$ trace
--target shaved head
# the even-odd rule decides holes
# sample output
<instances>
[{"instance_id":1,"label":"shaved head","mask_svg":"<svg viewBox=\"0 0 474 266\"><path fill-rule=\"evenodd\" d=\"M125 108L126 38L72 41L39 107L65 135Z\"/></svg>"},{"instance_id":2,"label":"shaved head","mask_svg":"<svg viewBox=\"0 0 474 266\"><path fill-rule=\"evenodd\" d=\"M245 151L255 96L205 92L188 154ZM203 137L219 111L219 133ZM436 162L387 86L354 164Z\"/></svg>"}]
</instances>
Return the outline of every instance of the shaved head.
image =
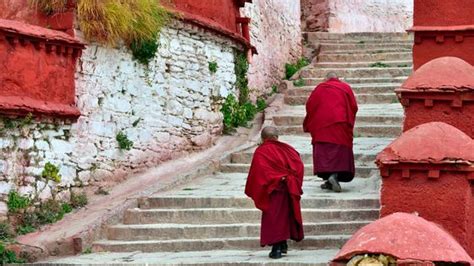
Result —
<instances>
[{"instance_id":1,"label":"shaved head","mask_svg":"<svg viewBox=\"0 0 474 266\"><path fill-rule=\"evenodd\" d=\"M337 74L334 72L329 72L328 74L327 72L326 79L328 80L334 78L338 78Z\"/></svg>"},{"instance_id":2,"label":"shaved head","mask_svg":"<svg viewBox=\"0 0 474 266\"><path fill-rule=\"evenodd\" d=\"M270 126L264 127L261 133L261 136L262 140L266 140L271 139L277 140L278 138L278 131L276 127Z\"/></svg>"}]
</instances>

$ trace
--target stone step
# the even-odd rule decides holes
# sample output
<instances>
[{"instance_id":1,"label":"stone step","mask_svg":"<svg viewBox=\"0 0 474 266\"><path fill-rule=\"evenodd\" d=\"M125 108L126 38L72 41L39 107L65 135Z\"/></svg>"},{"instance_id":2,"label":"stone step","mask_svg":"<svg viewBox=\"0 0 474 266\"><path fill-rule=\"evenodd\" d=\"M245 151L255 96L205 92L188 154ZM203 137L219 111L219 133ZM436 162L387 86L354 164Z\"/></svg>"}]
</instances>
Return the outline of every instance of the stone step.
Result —
<instances>
[{"instance_id":1,"label":"stone step","mask_svg":"<svg viewBox=\"0 0 474 266\"><path fill-rule=\"evenodd\" d=\"M356 138L361 137L376 137L389 138L389 137L393 138L397 137L401 134L402 130L401 125L389 125L383 124L379 125L375 124L359 124L361 123L355 125L354 131L354 135ZM279 126L278 129L280 134L291 135L307 135L307 133L304 133L302 126Z\"/></svg>"},{"instance_id":2,"label":"stone step","mask_svg":"<svg viewBox=\"0 0 474 266\"><path fill-rule=\"evenodd\" d=\"M356 84L351 86L351 87L355 94L362 94L367 93L371 94L388 93L393 93L394 95L394 90L400 87L400 83L391 83L379 84L373 83L375 84ZM304 87L299 87L292 89L287 90L286 93L289 96L309 96L311 92L315 89L316 86L302 86Z\"/></svg>"},{"instance_id":3,"label":"stone step","mask_svg":"<svg viewBox=\"0 0 474 266\"><path fill-rule=\"evenodd\" d=\"M255 206L252 200L246 197L209 197L171 196L155 196L157 197L139 198L139 208L144 209L169 208L174 209L185 208L183 209L202 208L251 208ZM375 198L368 198L367 196L364 198L328 198L327 196L317 197L308 197L306 194L301 201L302 208L319 208L364 209L379 208L379 201L378 196Z\"/></svg>"},{"instance_id":4,"label":"stone step","mask_svg":"<svg viewBox=\"0 0 474 266\"><path fill-rule=\"evenodd\" d=\"M365 84L363 85L376 84L384 84L389 83L394 84L394 83L402 85L401 84L409 77L405 76L400 76L402 77L351 77L343 78L343 77L340 79L354 86L359 85ZM318 84L325 81L325 78L322 77L318 78L312 77L308 77L310 78L303 78L304 84L307 86L315 87Z\"/></svg>"},{"instance_id":5,"label":"stone step","mask_svg":"<svg viewBox=\"0 0 474 266\"><path fill-rule=\"evenodd\" d=\"M239 164L231 163L229 164L222 164L220 168L220 171L224 173L248 173L250 168L250 164ZM356 165L356 177L363 178L367 178L371 176L371 175L374 171L378 171L378 169L375 164L371 164L369 165ZM313 165L311 164L305 164L305 175L313 175Z\"/></svg>"},{"instance_id":6,"label":"stone step","mask_svg":"<svg viewBox=\"0 0 474 266\"><path fill-rule=\"evenodd\" d=\"M385 41L391 42L398 41L413 41L413 37L408 34L403 32L399 33L377 33L379 32L371 33L364 32L360 33L348 33L344 34L323 32L303 32L304 39L308 42L315 42L324 40L325 41L329 40L334 41L368 41L366 40L373 41L380 41L378 42Z\"/></svg>"},{"instance_id":7,"label":"stone step","mask_svg":"<svg viewBox=\"0 0 474 266\"><path fill-rule=\"evenodd\" d=\"M252 249L257 250L261 249L260 242L258 237L239 237L235 238L199 239L175 240L122 241L107 240L95 242L92 249L96 252L131 252L135 251L148 252L172 252L195 251L203 251L229 249ZM325 236L308 236L302 241L298 243L289 242L289 249L339 249L350 237L350 235L329 235Z\"/></svg>"},{"instance_id":8,"label":"stone step","mask_svg":"<svg viewBox=\"0 0 474 266\"><path fill-rule=\"evenodd\" d=\"M359 67L364 68L372 67L375 64L382 63L390 67L412 67L412 61L410 60L397 60L395 61L374 61L352 62L354 61L346 62L321 62L313 63L314 68L315 67L322 68L355 68Z\"/></svg>"},{"instance_id":9,"label":"stone step","mask_svg":"<svg viewBox=\"0 0 474 266\"><path fill-rule=\"evenodd\" d=\"M380 93L374 94L365 93L361 94L356 94L357 103L360 104L369 104L390 103L394 103L399 102L397 97L395 93ZM290 105L304 105L309 97L309 93L308 95L298 96L292 96L286 95L284 99L284 103Z\"/></svg>"},{"instance_id":10,"label":"stone step","mask_svg":"<svg viewBox=\"0 0 474 266\"><path fill-rule=\"evenodd\" d=\"M397 125L401 124L403 120L403 116L357 116L356 123L373 123L378 124ZM273 117L273 121L275 125L280 126L287 126L294 125L292 126L302 125L304 121L304 115L279 115Z\"/></svg>"},{"instance_id":11,"label":"stone step","mask_svg":"<svg viewBox=\"0 0 474 266\"><path fill-rule=\"evenodd\" d=\"M159 265L188 265L211 266L237 265L242 266L274 265L283 266L326 266L331 259L334 258L338 251L337 249L305 250L289 249L289 254L278 260L271 260L268 258L269 248L263 248L243 250L213 250L182 252L152 252L148 253L138 252L118 252L114 253L108 252L85 254L72 257L60 258L56 258L47 262L42 262L34 265L38 266L43 265L109 265L113 266L124 265L142 266Z\"/></svg>"},{"instance_id":12,"label":"stone step","mask_svg":"<svg viewBox=\"0 0 474 266\"><path fill-rule=\"evenodd\" d=\"M316 61L312 62L333 62L337 63L338 62L342 63L349 62L381 62L399 60L412 60L412 51L405 51L403 52L394 52L372 53L364 53L342 54L322 54L318 55Z\"/></svg>"},{"instance_id":13,"label":"stone step","mask_svg":"<svg viewBox=\"0 0 474 266\"><path fill-rule=\"evenodd\" d=\"M323 53L335 51L340 51L345 50L349 51L368 50L403 49L411 50L413 45L410 43L403 43L383 42L375 43L377 42L366 43L363 41L359 41L359 43L320 43L320 52Z\"/></svg>"},{"instance_id":14,"label":"stone step","mask_svg":"<svg viewBox=\"0 0 474 266\"><path fill-rule=\"evenodd\" d=\"M372 162L375 160L375 156L393 141L393 137L377 138L367 138L362 137L358 138L354 138L354 156L356 161L361 162ZM313 163L312 153L311 137L307 135L281 135L278 139L293 146L299 153L304 163ZM230 160L233 163L250 164L252 159L255 148L251 148L241 152L233 153Z\"/></svg>"},{"instance_id":15,"label":"stone step","mask_svg":"<svg viewBox=\"0 0 474 266\"><path fill-rule=\"evenodd\" d=\"M231 155L231 162L234 163L241 163L243 164L248 163L246 164L251 163L253 153L235 153ZM367 162L375 161L376 154L370 154L360 153L354 152L354 158L356 161L360 161ZM302 160L305 164L308 164L313 162L312 152L308 152L306 153L300 153ZM298 136L309 136L305 134L298 134L300 135L295 135ZM310 140L307 144L310 148L311 146L311 141Z\"/></svg>"},{"instance_id":16,"label":"stone step","mask_svg":"<svg viewBox=\"0 0 474 266\"><path fill-rule=\"evenodd\" d=\"M244 223L258 223L261 218L261 211L255 208L246 209L226 208L204 208L182 209L141 209L135 208L126 211L124 217L124 224L153 224L164 223L187 224L221 224ZM350 221L364 221L377 219L379 213L379 209L302 209L303 220L310 222Z\"/></svg>"},{"instance_id":17,"label":"stone step","mask_svg":"<svg viewBox=\"0 0 474 266\"><path fill-rule=\"evenodd\" d=\"M126 225L124 224L112 226L107 229L107 240L124 240L128 241L151 240L195 239L222 238L249 237L258 237L260 233L260 223L243 223L241 224L224 224L220 225L210 224L158 224L136 225ZM371 221L366 221L354 222L350 221L348 222L304 223L304 229L305 235L315 235L352 234L363 226L367 225Z\"/></svg>"},{"instance_id":18,"label":"stone step","mask_svg":"<svg viewBox=\"0 0 474 266\"><path fill-rule=\"evenodd\" d=\"M326 50L321 52L320 55L327 54L369 54L390 53L411 52L411 48L400 48L396 47L392 48L384 47L386 48L367 48L363 49L345 50Z\"/></svg>"},{"instance_id":19,"label":"stone step","mask_svg":"<svg viewBox=\"0 0 474 266\"><path fill-rule=\"evenodd\" d=\"M340 77L344 79L351 78L364 78L383 77L388 78L409 76L412 71L412 67L400 67L394 68L390 67L384 68L324 68L315 68L310 66L301 70L295 75L298 77L293 79L304 78L325 78L329 72L334 72Z\"/></svg>"}]
</instances>

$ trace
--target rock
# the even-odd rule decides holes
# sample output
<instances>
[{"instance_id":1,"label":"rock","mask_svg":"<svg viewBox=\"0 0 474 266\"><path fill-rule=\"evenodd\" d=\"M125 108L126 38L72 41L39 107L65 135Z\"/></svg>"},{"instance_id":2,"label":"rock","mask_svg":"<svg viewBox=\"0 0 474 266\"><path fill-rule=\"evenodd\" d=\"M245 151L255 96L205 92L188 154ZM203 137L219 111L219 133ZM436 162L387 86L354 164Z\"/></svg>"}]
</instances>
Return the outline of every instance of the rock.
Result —
<instances>
[{"instance_id":1,"label":"rock","mask_svg":"<svg viewBox=\"0 0 474 266\"><path fill-rule=\"evenodd\" d=\"M12 188L12 184L7 182L2 181L1 183L0 181L0 194L4 194L5 195L9 193Z\"/></svg>"},{"instance_id":2,"label":"rock","mask_svg":"<svg viewBox=\"0 0 474 266\"><path fill-rule=\"evenodd\" d=\"M212 141L212 137L209 133L205 133L191 138L193 145L200 147L206 147L210 145Z\"/></svg>"},{"instance_id":3,"label":"rock","mask_svg":"<svg viewBox=\"0 0 474 266\"><path fill-rule=\"evenodd\" d=\"M38 140L40 141L36 141L35 144L36 148L40 150L46 151L50 150L50 146L49 143L43 140Z\"/></svg>"},{"instance_id":4,"label":"rock","mask_svg":"<svg viewBox=\"0 0 474 266\"><path fill-rule=\"evenodd\" d=\"M7 221L8 217L8 207L6 203L7 202L0 201L0 222L4 222Z\"/></svg>"}]
</instances>

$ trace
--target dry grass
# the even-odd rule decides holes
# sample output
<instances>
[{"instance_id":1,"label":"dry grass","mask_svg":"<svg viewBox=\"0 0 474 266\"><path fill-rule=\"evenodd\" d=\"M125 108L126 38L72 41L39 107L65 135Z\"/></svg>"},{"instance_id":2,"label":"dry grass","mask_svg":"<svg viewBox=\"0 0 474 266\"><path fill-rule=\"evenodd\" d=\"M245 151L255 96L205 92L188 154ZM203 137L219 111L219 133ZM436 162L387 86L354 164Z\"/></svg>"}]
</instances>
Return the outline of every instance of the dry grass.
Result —
<instances>
[{"instance_id":1,"label":"dry grass","mask_svg":"<svg viewBox=\"0 0 474 266\"><path fill-rule=\"evenodd\" d=\"M29 0L29 5L47 14L50 14L58 12L62 12L66 10L67 6L68 0Z\"/></svg>"},{"instance_id":2,"label":"dry grass","mask_svg":"<svg viewBox=\"0 0 474 266\"><path fill-rule=\"evenodd\" d=\"M133 42L140 43L156 39L160 29L171 19L171 14L156 0L79 0L77 8L79 24L81 29L88 40L95 41L111 46L115 46L123 40L128 46Z\"/></svg>"}]
</instances>

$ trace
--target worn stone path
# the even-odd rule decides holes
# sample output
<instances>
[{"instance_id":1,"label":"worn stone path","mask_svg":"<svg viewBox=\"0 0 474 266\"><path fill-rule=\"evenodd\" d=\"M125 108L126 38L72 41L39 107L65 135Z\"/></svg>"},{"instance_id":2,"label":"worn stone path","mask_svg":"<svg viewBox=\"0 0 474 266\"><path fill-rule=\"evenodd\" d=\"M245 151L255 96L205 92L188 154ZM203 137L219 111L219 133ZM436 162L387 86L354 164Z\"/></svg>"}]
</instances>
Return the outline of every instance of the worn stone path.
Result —
<instances>
[{"instance_id":1,"label":"worn stone path","mask_svg":"<svg viewBox=\"0 0 474 266\"><path fill-rule=\"evenodd\" d=\"M106 239L96 241L92 248L95 253L45 262L46 265L61 264L101 265L108 264L161 265L165 264L182 265L325 265L356 230L377 218L379 214L379 198L380 178L373 162L377 154L401 132L402 110L393 91L411 72L411 41L406 34L354 34L342 35L322 33L307 33L306 54L318 54L311 65L303 69L292 78L304 80L304 87L289 88L285 93L284 106L277 112L269 115L282 133L281 140L294 146L301 154L306 166L302 208L306 238L300 243L290 243L289 255L283 259L274 261L267 258L269 249L259 247L259 235L260 213L243 193L246 176L255 147L235 153L222 162L219 172L199 178L193 182L153 196L139 200L138 208L130 209L125 213L122 223L108 226ZM305 114L304 104L310 92L328 71L335 71L353 86L360 106L356 124L354 149L356 161L356 180L348 184L343 184L343 192L337 194L320 190L321 180L311 175L312 163L310 137L302 132L301 125Z\"/></svg>"}]
</instances>

